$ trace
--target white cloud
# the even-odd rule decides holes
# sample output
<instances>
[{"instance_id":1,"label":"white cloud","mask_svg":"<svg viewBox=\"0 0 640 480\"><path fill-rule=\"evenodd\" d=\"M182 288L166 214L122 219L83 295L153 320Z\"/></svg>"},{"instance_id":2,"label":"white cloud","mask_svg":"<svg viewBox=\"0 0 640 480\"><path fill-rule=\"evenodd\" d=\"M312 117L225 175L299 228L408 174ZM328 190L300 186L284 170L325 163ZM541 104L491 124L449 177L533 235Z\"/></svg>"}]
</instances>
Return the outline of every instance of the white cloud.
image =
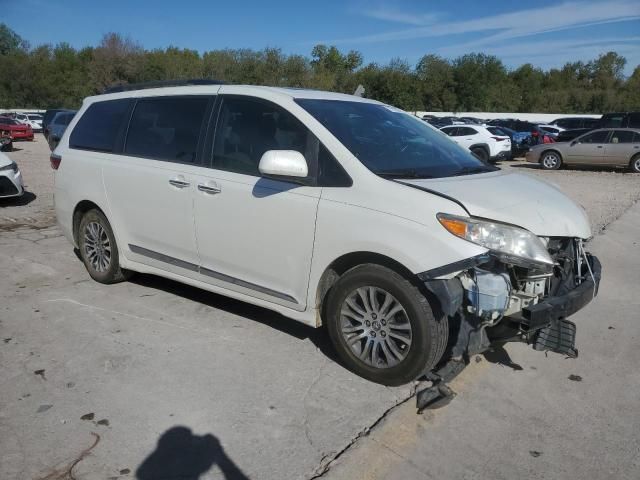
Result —
<instances>
[{"instance_id":1,"label":"white cloud","mask_svg":"<svg viewBox=\"0 0 640 480\"><path fill-rule=\"evenodd\" d=\"M568 30L603 23L621 22L640 19L640 3L636 0L612 0L605 2L567 2L544 8L535 8L460 21L441 22L404 29L350 38L336 39L319 43L341 44L374 43L432 37L437 37L478 32L495 32L490 36L475 42L474 45L481 45L508 39L528 36L555 31ZM405 22L412 17L421 18L413 14L392 11L378 10L378 18ZM374 10L363 15L374 16L376 11Z\"/></svg>"},{"instance_id":2,"label":"white cloud","mask_svg":"<svg viewBox=\"0 0 640 480\"><path fill-rule=\"evenodd\" d=\"M410 25L423 26L429 25L434 23L438 20L439 15L435 13L424 14L406 13L382 8L371 10L365 10L361 12L364 16L372 18L391 22L402 23Z\"/></svg>"}]
</instances>

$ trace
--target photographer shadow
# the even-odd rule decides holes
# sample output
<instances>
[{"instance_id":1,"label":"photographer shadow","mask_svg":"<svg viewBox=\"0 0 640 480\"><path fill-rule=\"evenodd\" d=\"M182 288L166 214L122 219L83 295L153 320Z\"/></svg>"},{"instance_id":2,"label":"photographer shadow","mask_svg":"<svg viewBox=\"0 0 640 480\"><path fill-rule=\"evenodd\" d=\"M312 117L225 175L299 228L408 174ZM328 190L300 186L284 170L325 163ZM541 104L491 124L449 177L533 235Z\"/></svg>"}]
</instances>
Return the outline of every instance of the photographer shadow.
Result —
<instances>
[{"instance_id":1,"label":"photographer shadow","mask_svg":"<svg viewBox=\"0 0 640 480\"><path fill-rule=\"evenodd\" d=\"M176 479L185 480L197 480L216 464L226 480L249 480L249 477L244 474L227 455L217 437L211 434L200 436L194 435L189 428L182 426L176 426L166 431L159 439L156 449L146 458L136 471L136 479L141 480Z\"/></svg>"}]
</instances>

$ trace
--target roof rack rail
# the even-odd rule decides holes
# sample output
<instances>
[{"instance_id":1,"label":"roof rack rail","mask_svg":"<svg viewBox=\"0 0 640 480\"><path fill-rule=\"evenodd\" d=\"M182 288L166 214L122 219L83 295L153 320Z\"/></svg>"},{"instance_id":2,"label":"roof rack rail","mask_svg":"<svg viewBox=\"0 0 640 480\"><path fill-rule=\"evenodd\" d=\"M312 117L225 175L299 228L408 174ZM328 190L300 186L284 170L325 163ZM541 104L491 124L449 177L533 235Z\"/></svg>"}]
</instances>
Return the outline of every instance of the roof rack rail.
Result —
<instances>
[{"instance_id":1,"label":"roof rack rail","mask_svg":"<svg viewBox=\"0 0 640 480\"><path fill-rule=\"evenodd\" d=\"M103 90L102 94L116 93L121 92L136 90L167 87L184 86L209 85L219 85L224 84L227 82L211 79L188 79L184 80L171 80L155 81L130 84L120 84L109 87Z\"/></svg>"}]
</instances>

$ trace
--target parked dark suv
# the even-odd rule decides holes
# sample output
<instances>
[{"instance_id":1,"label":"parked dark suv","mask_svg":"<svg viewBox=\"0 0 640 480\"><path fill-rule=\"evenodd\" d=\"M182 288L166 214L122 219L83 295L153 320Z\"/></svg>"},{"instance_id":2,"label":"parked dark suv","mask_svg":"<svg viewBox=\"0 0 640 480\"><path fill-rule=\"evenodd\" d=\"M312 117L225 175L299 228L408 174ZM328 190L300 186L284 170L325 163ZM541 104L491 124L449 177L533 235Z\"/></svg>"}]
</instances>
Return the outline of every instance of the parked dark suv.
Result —
<instances>
[{"instance_id":1,"label":"parked dark suv","mask_svg":"<svg viewBox=\"0 0 640 480\"><path fill-rule=\"evenodd\" d=\"M582 127L566 127L568 129L560 133L557 138L557 142L568 142L592 130L600 128L640 128L640 112L617 112L613 113L606 113L599 119L588 119L593 121L590 124L584 123ZM560 121L572 119L557 119L552 123L564 128Z\"/></svg>"},{"instance_id":2,"label":"parked dark suv","mask_svg":"<svg viewBox=\"0 0 640 480\"><path fill-rule=\"evenodd\" d=\"M568 117L564 118L559 118L550 123L550 125L555 125L566 130L575 129L592 128L596 128L600 119L596 118L586 117Z\"/></svg>"},{"instance_id":3,"label":"parked dark suv","mask_svg":"<svg viewBox=\"0 0 640 480\"><path fill-rule=\"evenodd\" d=\"M67 109L48 109L43 116L42 126L42 130L43 134L48 141L49 131L48 126L56 115L57 113L62 112L68 112L75 111Z\"/></svg>"}]
</instances>

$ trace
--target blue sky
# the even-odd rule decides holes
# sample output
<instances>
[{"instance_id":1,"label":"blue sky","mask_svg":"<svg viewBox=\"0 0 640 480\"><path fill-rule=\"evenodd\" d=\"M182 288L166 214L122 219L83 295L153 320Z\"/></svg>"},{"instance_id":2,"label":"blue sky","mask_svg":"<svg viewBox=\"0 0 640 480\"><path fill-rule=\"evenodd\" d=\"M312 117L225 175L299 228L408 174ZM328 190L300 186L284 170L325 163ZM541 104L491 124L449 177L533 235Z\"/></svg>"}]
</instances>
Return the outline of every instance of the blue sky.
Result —
<instances>
[{"instance_id":1,"label":"blue sky","mask_svg":"<svg viewBox=\"0 0 640 480\"><path fill-rule=\"evenodd\" d=\"M482 52L497 55L510 67L529 62L546 69L571 61L592 59L609 50L615 50L628 58L627 75L640 63L640 0L538 0L533 2L477 0L411 0L347 0L219 1L193 0L182 2L158 0L0 0L0 21L7 24L32 44L67 42L76 47L97 44L104 33L114 31L129 36L146 48L161 48L171 45L203 51L214 49L280 47L284 52L308 54L315 43L335 44L342 50L355 49L363 53L366 62L385 63L397 56L414 63L425 53L434 53L450 58L469 52Z\"/></svg>"}]
</instances>

